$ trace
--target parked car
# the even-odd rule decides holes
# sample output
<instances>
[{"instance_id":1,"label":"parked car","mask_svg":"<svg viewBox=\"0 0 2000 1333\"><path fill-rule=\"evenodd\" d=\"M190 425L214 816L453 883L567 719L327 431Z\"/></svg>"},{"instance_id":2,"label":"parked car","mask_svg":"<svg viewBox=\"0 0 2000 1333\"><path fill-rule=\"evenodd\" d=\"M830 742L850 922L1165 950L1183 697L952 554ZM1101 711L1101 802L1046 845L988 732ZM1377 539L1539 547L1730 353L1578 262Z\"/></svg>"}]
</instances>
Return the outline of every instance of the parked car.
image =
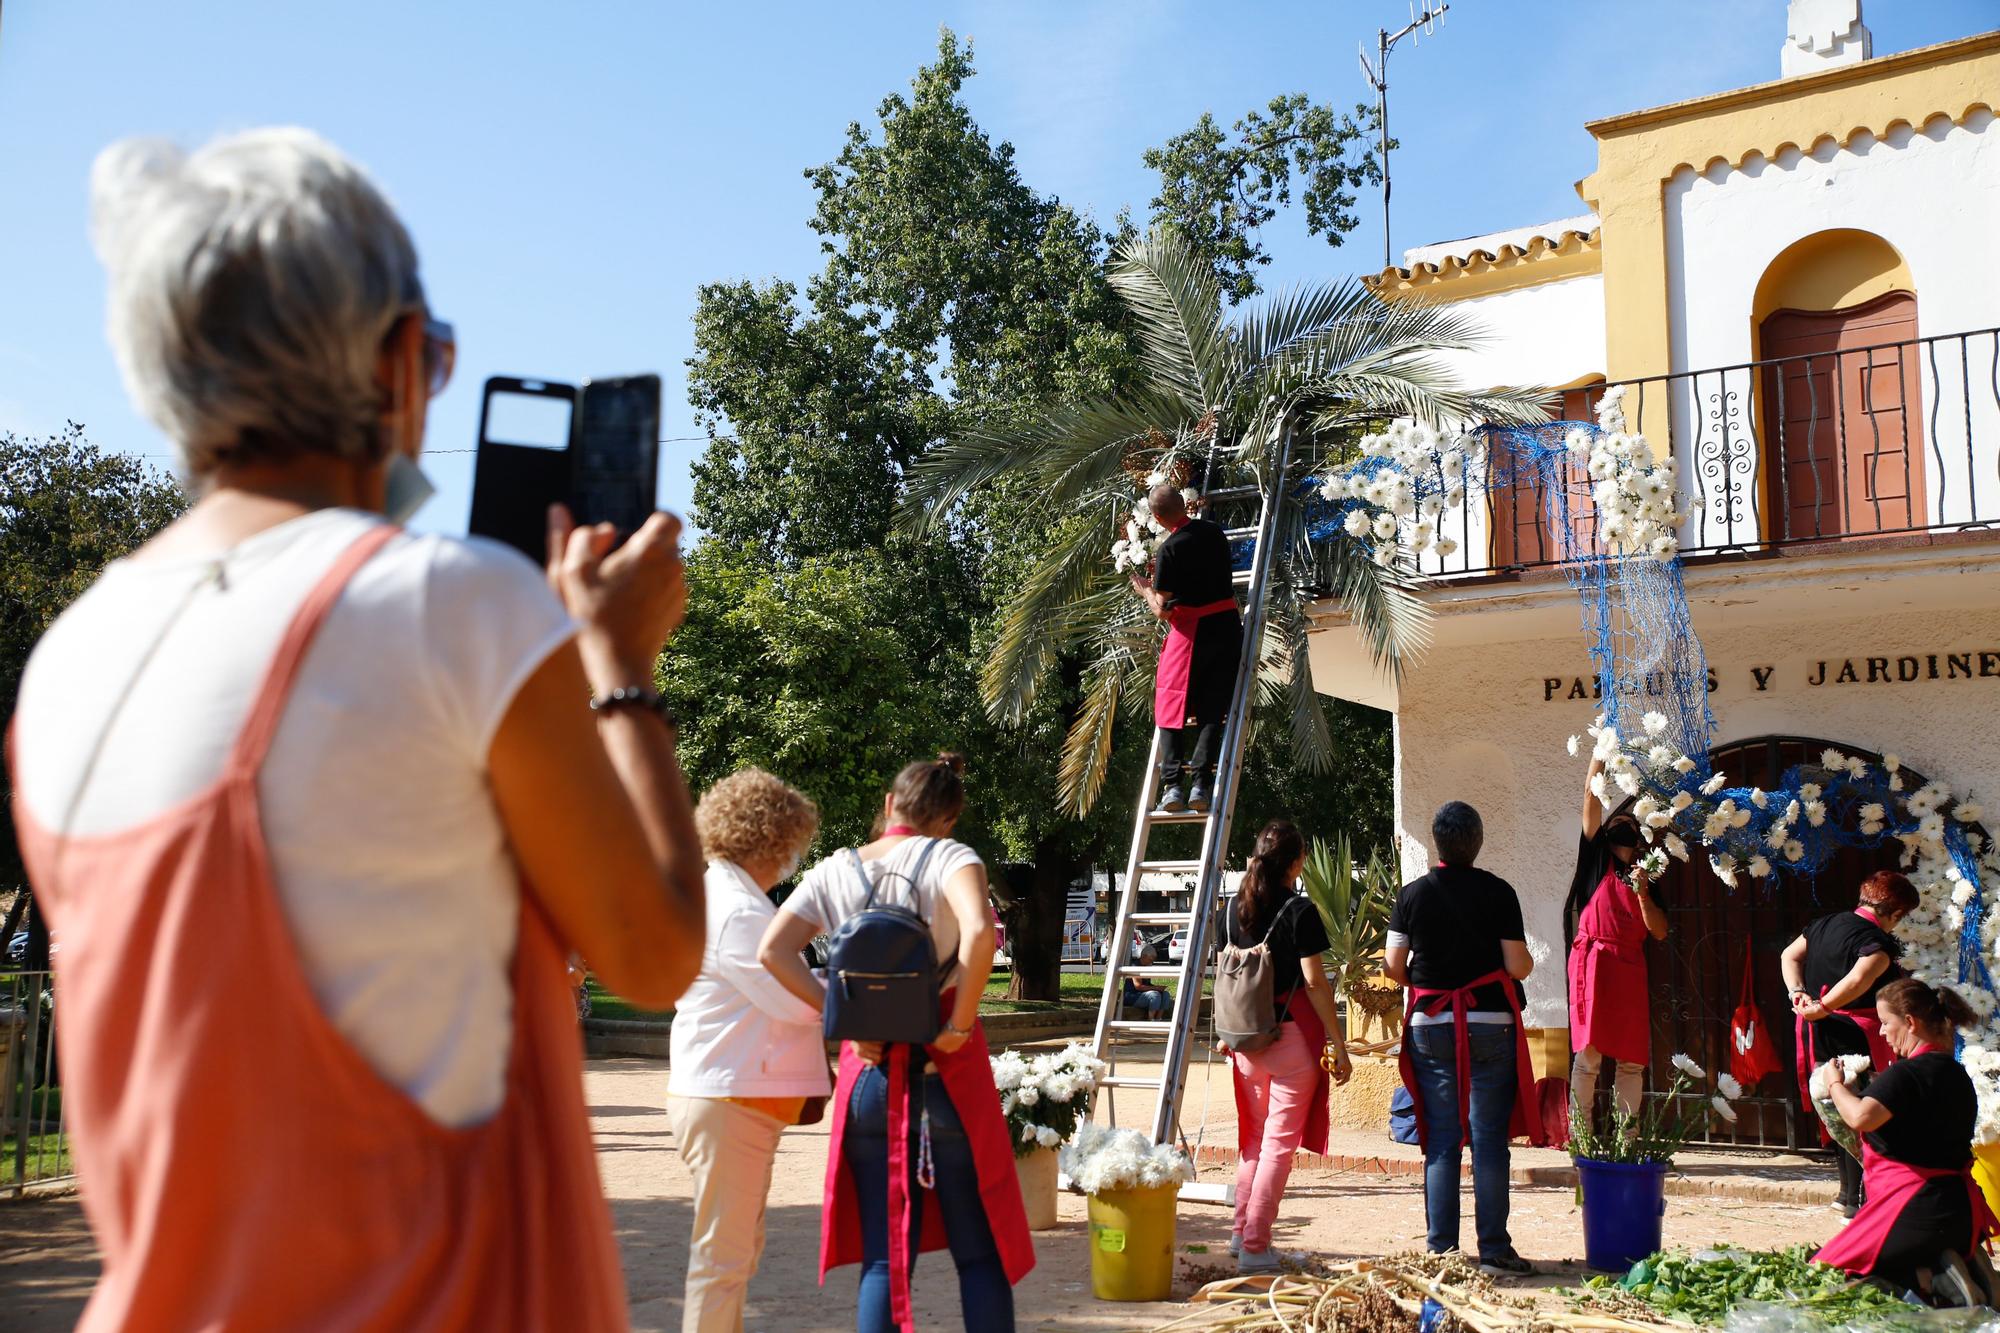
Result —
<instances>
[{"instance_id":1,"label":"parked car","mask_svg":"<svg viewBox=\"0 0 2000 1333\"><path fill-rule=\"evenodd\" d=\"M1005 925L998 921L996 914L995 927L995 952L992 965L995 968L1012 968L1012 960L1007 941L1007 931Z\"/></svg>"},{"instance_id":2,"label":"parked car","mask_svg":"<svg viewBox=\"0 0 2000 1333\"><path fill-rule=\"evenodd\" d=\"M1146 943L1141 933L1136 927L1131 930L1127 951L1127 963L1136 963L1140 961ZM1097 961L1101 964L1109 964L1111 947L1108 935L1099 937L1096 946Z\"/></svg>"},{"instance_id":3,"label":"parked car","mask_svg":"<svg viewBox=\"0 0 2000 1333\"><path fill-rule=\"evenodd\" d=\"M1166 954L1169 961L1177 963L1185 961L1190 932L1189 927L1183 926L1174 930L1167 943Z\"/></svg>"}]
</instances>

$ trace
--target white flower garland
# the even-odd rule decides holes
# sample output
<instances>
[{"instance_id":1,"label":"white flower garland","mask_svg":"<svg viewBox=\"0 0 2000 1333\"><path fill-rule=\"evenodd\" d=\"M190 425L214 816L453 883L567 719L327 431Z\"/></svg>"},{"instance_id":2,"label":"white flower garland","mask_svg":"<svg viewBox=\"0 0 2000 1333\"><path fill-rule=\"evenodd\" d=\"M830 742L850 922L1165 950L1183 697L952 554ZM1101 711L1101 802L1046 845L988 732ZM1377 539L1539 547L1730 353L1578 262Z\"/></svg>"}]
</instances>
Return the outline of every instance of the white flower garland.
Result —
<instances>
[{"instance_id":1,"label":"white flower garland","mask_svg":"<svg viewBox=\"0 0 2000 1333\"><path fill-rule=\"evenodd\" d=\"M1677 465L1672 457L1657 458L1645 436L1628 429L1622 405L1624 386L1614 385L1604 391L1597 409L1599 431L1572 430L1565 439L1571 453L1585 458L1598 520L1598 538L1607 549L1620 548L1629 554L1664 561L1679 555L1678 531L1691 512L1677 487ZM1698 495L1691 502L1694 508L1703 503Z\"/></svg>"},{"instance_id":2,"label":"white flower garland","mask_svg":"<svg viewBox=\"0 0 2000 1333\"><path fill-rule=\"evenodd\" d=\"M1140 1130L1118 1129L1087 1123L1080 1126L1074 1139L1060 1151L1059 1166L1084 1193L1093 1195L1120 1190L1158 1187L1193 1179L1193 1167L1187 1155L1170 1145L1154 1145Z\"/></svg>"},{"instance_id":3,"label":"white flower garland","mask_svg":"<svg viewBox=\"0 0 2000 1333\"><path fill-rule=\"evenodd\" d=\"M1424 424L1401 419L1382 432L1364 436L1359 446L1365 461L1343 474L1325 478L1318 491L1329 502L1356 502L1346 512L1342 527L1348 536L1370 544L1379 563L1393 562L1400 542L1416 554L1453 555L1460 543L1442 532L1442 515L1465 505L1468 472L1483 464L1486 454L1482 435L1467 432L1448 439Z\"/></svg>"},{"instance_id":4,"label":"white flower garland","mask_svg":"<svg viewBox=\"0 0 2000 1333\"><path fill-rule=\"evenodd\" d=\"M1980 901L1980 950L1989 967L2000 967L2000 848L1975 829L1960 827L1967 847L1979 858L1976 882L1967 879L1947 848L1947 829L1977 823L1984 813L1977 803L1935 780L1910 793L1899 757L1886 753L1879 766L1830 748L1818 756L1825 782L1802 782L1796 791L1772 793L1749 787L1745 804L1721 793L1728 780L1721 772L1690 789L1696 764L1665 737L1669 721L1659 713L1647 713L1640 738L1623 738L1600 716L1588 730L1604 768L1589 785L1608 809L1619 803L1621 793L1635 798L1631 810L1648 842L1657 840L1677 859L1689 859L1688 839L1709 849L1711 870L1726 884L1736 888L1742 876L1767 879L1778 865L1799 863L1807 854L1799 832L1822 827L1829 816L1830 787L1850 782L1881 789L1887 800L1863 802L1855 810L1861 835L1892 838L1902 845L1899 863L1919 892L1919 904L1896 928L1908 972L1929 984L1951 986L1980 1020L1959 1033L1964 1043L1960 1058L1977 1091L1979 1107L1975 1143L2000 1143L2000 1031L1993 1022L1997 997L1976 979L1959 979L1959 939L1972 903ZM1582 740L1570 737L1570 753L1579 754Z\"/></svg>"},{"instance_id":5,"label":"white flower garland","mask_svg":"<svg viewBox=\"0 0 2000 1333\"><path fill-rule=\"evenodd\" d=\"M1113 543L1110 554L1114 569L1117 573L1142 572L1150 566L1167 534L1166 530L1153 516L1146 500L1142 498L1134 507L1131 515L1124 527L1124 535ZM1200 505L1202 495L1194 488L1183 488L1181 494L1189 512L1194 513ZM1164 471L1156 470L1147 476L1146 485L1148 489L1165 483L1169 478Z\"/></svg>"}]
</instances>

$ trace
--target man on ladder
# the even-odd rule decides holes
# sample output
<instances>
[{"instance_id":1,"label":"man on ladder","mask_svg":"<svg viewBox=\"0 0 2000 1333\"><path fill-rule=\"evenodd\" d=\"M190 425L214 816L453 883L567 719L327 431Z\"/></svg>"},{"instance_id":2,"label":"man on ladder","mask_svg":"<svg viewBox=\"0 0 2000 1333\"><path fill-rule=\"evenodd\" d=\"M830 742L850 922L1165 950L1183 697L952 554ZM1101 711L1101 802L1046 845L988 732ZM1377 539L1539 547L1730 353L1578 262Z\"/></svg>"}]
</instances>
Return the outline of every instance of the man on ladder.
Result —
<instances>
[{"instance_id":1,"label":"man on ladder","mask_svg":"<svg viewBox=\"0 0 2000 1333\"><path fill-rule=\"evenodd\" d=\"M1233 592L1230 544L1224 529L1213 521L1189 516L1181 490L1163 483L1150 489L1147 503L1156 521L1169 532L1156 554L1151 584L1136 572L1131 578L1135 591L1169 627L1156 672L1155 718L1162 737L1162 792L1157 808L1160 813L1206 812L1211 805L1222 729L1234 690L1243 640L1242 622Z\"/></svg>"}]
</instances>

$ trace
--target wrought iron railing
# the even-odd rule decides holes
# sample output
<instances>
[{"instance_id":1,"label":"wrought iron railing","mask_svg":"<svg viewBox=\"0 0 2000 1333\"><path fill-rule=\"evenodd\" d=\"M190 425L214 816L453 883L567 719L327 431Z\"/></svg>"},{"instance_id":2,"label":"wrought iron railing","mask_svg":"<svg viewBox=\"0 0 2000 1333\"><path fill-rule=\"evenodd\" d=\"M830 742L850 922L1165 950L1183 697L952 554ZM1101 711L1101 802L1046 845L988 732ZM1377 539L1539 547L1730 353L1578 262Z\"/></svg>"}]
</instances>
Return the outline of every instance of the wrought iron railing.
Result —
<instances>
[{"instance_id":1,"label":"wrought iron railing","mask_svg":"<svg viewBox=\"0 0 2000 1333\"><path fill-rule=\"evenodd\" d=\"M2000 327L1829 350L1624 381L1624 406L1630 427L1671 443L1683 492L1702 498L1681 532L1681 550L1690 557L1764 553L1802 544L2000 528ZM1584 459L1575 457L1560 483L1568 494L1573 538L1567 545L1553 529L1540 470L1516 464L1497 448L1469 479L1469 502L1442 520L1458 547L1449 557L1425 557L1425 572L1444 577L1502 573L1562 563L1565 551L1596 549L1595 517ZM1564 393L1560 415L1588 421L1606 385Z\"/></svg>"},{"instance_id":2,"label":"wrought iron railing","mask_svg":"<svg viewBox=\"0 0 2000 1333\"><path fill-rule=\"evenodd\" d=\"M0 1189L21 1193L27 1186L61 1181L73 1175L53 1035L53 1002L50 972L13 970L0 972Z\"/></svg>"}]
</instances>

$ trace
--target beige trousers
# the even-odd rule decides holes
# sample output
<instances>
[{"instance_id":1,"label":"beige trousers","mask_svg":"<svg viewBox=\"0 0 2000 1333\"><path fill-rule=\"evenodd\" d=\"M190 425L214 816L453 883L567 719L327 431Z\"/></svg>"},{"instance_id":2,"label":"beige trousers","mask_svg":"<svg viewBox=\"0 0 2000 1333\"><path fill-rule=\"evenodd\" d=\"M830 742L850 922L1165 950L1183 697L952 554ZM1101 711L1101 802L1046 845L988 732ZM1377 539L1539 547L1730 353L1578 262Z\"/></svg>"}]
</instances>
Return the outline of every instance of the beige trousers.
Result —
<instances>
[{"instance_id":1,"label":"beige trousers","mask_svg":"<svg viewBox=\"0 0 2000 1333\"><path fill-rule=\"evenodd\" d=\"M1603 1060L1602 1054L1593 1046L1572 1055L1571 1102L1573 1107L1593 1107ZM1639 1111L1645 1071L1645 1066L1634 1062L1616 1061L1614 1071L1614 1103L1618 1110L1636 1119Z\"/></svg>"},{"instance_id":2,"label":"beige trousers","mask_svg":"<svg viewBox=\"0 0 2000 1333\"><path fill-rule=\"evenodd\" d=\"M775 1156L784 1126L770 1115L720 1099L671 1096L667 1106L680 1153L692 1177L694 1214L682 1327L683 1333L741 1333L748 1285L758 1266L765 1240L766 1203Z\"/></svg>"}]
</instances>

